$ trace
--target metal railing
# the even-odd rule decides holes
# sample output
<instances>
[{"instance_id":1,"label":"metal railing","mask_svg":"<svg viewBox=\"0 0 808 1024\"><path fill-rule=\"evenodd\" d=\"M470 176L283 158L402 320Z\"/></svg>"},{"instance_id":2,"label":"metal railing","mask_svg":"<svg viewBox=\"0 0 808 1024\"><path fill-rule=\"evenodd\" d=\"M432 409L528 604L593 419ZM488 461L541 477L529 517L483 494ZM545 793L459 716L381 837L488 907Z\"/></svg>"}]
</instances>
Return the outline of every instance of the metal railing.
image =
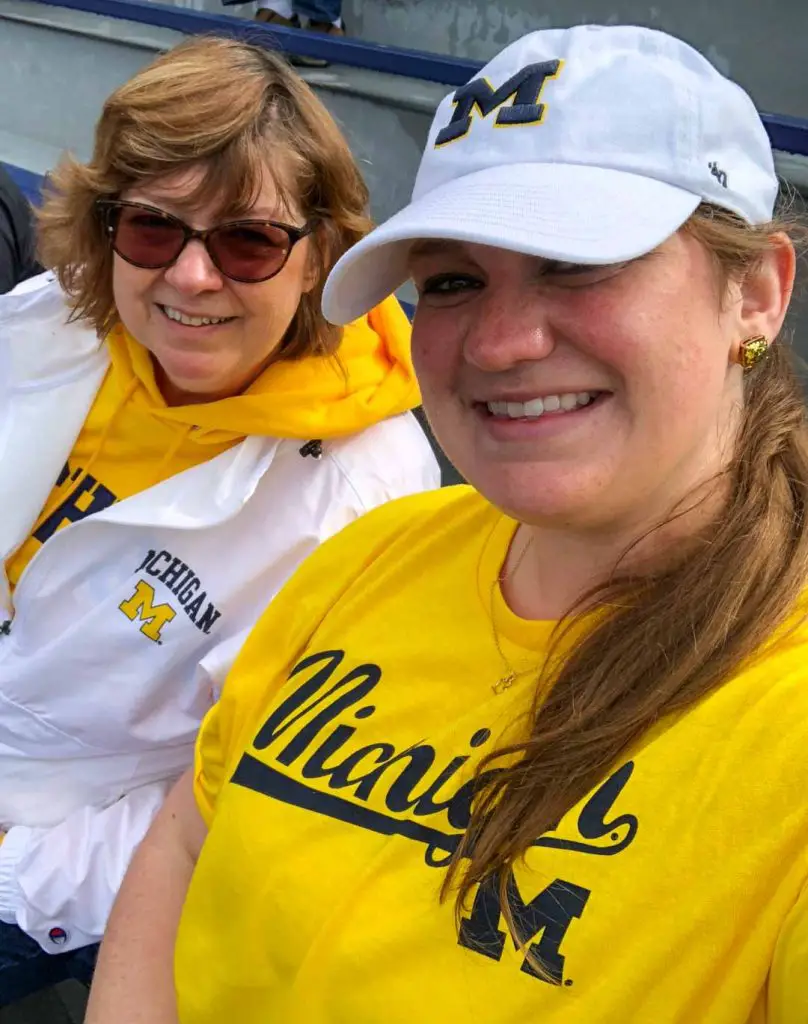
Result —
<instances>
[{"instance_id":1,"label":"metal railing","mask_svg":"<svg viewBox=\"0 0 808 1024\"><path fill-rule=\"evenodd\" d=\"M322 33L304 32L231 16L212 14L144 0L32 0L37 3L81 11L190 34L214 33L266 44L274 49L293 54L324 59L332 63L449 85L463 85L482 65L474 61L366 42L348 37L336 38Z\"/></svg>"}]
</instances>

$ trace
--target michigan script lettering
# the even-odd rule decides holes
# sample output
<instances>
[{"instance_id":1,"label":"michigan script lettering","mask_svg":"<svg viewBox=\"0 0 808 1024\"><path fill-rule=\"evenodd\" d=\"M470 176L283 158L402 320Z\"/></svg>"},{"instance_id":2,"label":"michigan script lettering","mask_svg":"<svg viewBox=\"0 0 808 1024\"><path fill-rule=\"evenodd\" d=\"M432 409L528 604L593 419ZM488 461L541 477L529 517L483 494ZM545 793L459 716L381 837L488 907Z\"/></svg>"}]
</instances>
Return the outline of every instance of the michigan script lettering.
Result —
<instances>
[{"instance_id":1,"label":"michigan script lettering","mask_svg":"<svg viewBox=\"0 0 808 1024\"><path fill-rule=\"evenodd\" d=\"M343 650L326 650L306 656L289 674L296 687L267 717L234 772L230 782L263 795L381 835L396 836L424 845L426 865L444 867L457 849L469 823L474 790L471 770L462 770L491 739L491 729L481 726L469 736L466 748L443 753L423 740L400 749L390 741L362 742L362 725L376 713L378 699L384 695L382 667L368 661L348 666ZM590 891L565 879L557 879L531 898L525 898L511 873L506 885L518 934L516 938L543 967L538 972L527 957L521 970L547 983L566 984L561 943L572 922L582 916ZM612 813L634 771L632 761L618 768L586 801L572 827L566 821L533 844L600 856L615 855L632 843L639 827L635 815ZM464 948L499 961L506 942L496 878L479 887L470 914L461 924L458 940Z\"/></svg>"}]
</instances>

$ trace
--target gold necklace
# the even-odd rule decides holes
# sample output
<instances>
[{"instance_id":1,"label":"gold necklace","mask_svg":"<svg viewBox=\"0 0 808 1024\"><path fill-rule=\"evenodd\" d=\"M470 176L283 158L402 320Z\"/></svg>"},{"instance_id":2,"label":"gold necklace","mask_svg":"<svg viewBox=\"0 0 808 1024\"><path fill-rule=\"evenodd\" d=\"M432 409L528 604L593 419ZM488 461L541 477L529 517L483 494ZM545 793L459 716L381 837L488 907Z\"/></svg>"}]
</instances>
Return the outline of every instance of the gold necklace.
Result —
<instances>
[{"instance_id":1,"label":"gold necklace","mask_svg":"<svg viewBox=\"0 0 808 1024\"><path fill-rule=\"evenodd\" d=\"M496 624L494 604L495 588L513 577L520 567L533 541L533 536L531 535L510 572L506 572L504 564L492 582L490 593L490 615L493 637L496 648L506 672L492 687L493 694L499 695L512 686L517 679L534 671L535 666L517 671L511 665L502 648Z\"/></svg>"}]
</instances>

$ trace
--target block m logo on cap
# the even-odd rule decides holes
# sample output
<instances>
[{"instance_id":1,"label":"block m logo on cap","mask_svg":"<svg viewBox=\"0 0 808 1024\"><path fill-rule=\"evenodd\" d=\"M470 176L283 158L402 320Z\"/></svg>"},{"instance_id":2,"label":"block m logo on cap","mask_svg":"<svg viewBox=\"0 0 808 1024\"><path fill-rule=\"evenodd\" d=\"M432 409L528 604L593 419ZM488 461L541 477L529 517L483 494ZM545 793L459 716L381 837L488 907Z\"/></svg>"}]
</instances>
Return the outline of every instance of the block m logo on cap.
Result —
<instances>
[{"instance_id":1,"label":"block m logo on cap","mask_svg":"<svg viewBox=\"0 0 808 1024\"><path fill-rule=\"evenodd\" d=\"M557 59L527 65L511 77L496 90L486 78L474 79L456 91L452 100L454 109L448 124L437 133L434 144L436 148L458 140L469 132L475 111L484 119L496 111L495 127L507 127L528 125L541 123L547 106L539 101L547 79L556 78L562 69L563 61Z\"/></svg>"}]
</instances>

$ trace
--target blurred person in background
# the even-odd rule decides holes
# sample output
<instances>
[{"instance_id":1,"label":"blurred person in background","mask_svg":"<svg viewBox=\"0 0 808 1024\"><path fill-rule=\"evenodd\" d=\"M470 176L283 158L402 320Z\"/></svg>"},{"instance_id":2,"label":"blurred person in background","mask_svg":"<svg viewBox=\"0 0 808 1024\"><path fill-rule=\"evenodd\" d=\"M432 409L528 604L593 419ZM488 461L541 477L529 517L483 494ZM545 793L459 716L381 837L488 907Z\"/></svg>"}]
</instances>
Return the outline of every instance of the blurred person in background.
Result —
<instances>
[{"instance_id":1,"label":"blurred person in background","mask_svg":"<svg viewBox=\"0 0 808 1024\"><path fill-rule=\"evenodd\" d=\"M25 196L2 166L0 166L0 294L8 292L17 284L43 271L35 256L35 237L32 210Z\"/></svg>"},{"instance_id":2,"label":"blurred person in background","mask_svg":"<svg viewBox=\"0 0 808 1024\"><path fill-rule=\"evenodd\" d=\"M259 0L255 17L257 21L276 27L293 28L322 33L335 38L342 38L345 34L345 28L342 16L342 0ZM322 58L290 53L289 58L294 65L305 67L328 67L328 61Z\"/></svg>"}]
</instances>

